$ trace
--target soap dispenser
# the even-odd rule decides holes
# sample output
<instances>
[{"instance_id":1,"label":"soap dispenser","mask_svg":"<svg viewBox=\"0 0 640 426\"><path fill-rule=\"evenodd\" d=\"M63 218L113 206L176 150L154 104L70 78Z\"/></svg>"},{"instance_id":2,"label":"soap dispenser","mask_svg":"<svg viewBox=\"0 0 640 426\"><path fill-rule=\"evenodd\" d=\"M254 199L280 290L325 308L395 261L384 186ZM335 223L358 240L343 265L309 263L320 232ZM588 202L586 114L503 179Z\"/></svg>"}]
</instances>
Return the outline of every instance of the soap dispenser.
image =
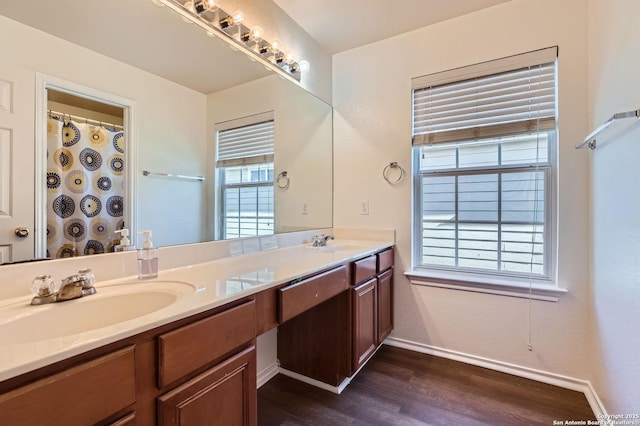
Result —
<instances>
[{"instance_id":1,"label":"soap dispenser","mask_svg":"<svg viewBox=\"0 0 640 426\"><path fill-rule=\"evenodd\" d=\"M156 278L158 275L158 249L154 248L151 239L152 233L149 229L138 233L144 235L145 240L142 248L138 250L138 278L141 280Z\"/></svg>"},{"instance_id":2,"label":"soap dispenser","mask_svg":"<svg viewBox=\"0 0 640 426\"><path fill-rule=\"evenodd\" d=\"M129 230L126 228L122 228L124 229L114 231L114 233L119 233L121 237L120 238L120 243L114 247L114 251L117 252L127 251L131 251L135 250L135 246L131 243L128 237L129 235Z\"/></svg>"}]
</instances>

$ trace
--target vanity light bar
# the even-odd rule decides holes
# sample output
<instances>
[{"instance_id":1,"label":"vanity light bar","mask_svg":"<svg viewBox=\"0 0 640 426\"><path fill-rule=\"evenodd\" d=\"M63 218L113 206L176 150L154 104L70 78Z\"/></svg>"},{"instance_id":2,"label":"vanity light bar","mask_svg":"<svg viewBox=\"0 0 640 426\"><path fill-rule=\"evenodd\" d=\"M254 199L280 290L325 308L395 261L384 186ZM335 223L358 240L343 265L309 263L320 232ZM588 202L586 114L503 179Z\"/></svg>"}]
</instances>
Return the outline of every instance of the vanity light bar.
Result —
<instances>
[{"instance_id":1,"label":"vanity light bar","mask_svg":"<svg viewBox=\"0 0 640 426\"><path fill-rule=\"evenodd\" d=\"M249 28L243 24L244 16L240 11L230 14L215 5L215 1L207 0L196 0L192 1L176 0L152 0L156 5L168 7L179 14L187 22L194 23L202 28L211 36L216 36L225 42L233 49L243 51L267 68L276 72L286 78L299 83L301 79L301 73L309 70L309 63L305 61L297 61L281 50L280 43L276 40L269 42L265 40L262 28L258 27Z\"/></svg>"}]
</instances>

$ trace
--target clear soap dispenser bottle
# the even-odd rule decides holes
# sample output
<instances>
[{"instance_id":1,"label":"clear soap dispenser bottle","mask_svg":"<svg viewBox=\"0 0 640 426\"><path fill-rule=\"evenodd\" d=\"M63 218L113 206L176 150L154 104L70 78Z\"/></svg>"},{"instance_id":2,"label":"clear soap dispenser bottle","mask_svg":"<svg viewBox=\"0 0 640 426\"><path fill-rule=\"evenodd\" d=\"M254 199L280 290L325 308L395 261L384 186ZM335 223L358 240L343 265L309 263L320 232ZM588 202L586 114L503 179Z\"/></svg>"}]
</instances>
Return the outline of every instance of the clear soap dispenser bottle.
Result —
<instances>
[{"instance_id":1,"label":"clear soap dispenser bottle","mask_svg":"<svg viewBox=\"0 0 640 426\"><path fill-rule=\"evenodd\" d=\"M145 240L142 248L138 250L138 278L141 280L156 278L158 275L158 249L154 248L151 239L152 233L149 229L138 233L144 235Z\"/></svg>"}]
</instances>

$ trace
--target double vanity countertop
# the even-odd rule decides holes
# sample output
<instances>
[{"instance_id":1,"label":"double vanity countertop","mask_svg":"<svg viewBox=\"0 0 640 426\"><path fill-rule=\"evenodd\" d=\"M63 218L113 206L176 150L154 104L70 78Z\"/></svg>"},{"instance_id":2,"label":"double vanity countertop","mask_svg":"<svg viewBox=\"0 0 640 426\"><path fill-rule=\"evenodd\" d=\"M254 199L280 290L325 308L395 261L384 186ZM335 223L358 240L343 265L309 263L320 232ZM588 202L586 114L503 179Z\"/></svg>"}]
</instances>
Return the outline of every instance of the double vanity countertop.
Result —
<instances>
[{"instance_id":1,"label":"double vanity countertop","mask_svg":"<svg viewBox=\"0 0 640 426\"><path fill-rule=\"evenodd\" d=\"M102 346L223 305L273 287L288 283L303 276L313 274L363 257L393 246L393 241L337 240L328 242L326 247L313 247L309 244L297 245L233 257L228 257L183 267L159 271L158 278L142 281L132 276L102 282L98 275L96 284L97 294L70 301L32 307L28 296L0 300L0 381L5 380Z\"/></svg>"}]
</instances>

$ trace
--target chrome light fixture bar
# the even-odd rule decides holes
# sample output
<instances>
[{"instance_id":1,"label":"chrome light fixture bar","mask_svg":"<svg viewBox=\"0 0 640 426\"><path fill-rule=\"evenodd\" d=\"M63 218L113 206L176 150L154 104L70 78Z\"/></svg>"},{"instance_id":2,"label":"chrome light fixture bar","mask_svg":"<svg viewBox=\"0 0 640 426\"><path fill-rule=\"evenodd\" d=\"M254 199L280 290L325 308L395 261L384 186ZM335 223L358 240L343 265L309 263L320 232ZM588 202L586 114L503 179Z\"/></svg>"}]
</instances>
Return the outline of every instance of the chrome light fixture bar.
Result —
<instances>
[{"instance_id":1,"label":"chrome light fixture bar","mask_svg":"<svg viewBox=\"0 0 640 426\"><path fill-rule=\"evenodd\" d=\"M151 0L159 6L166 6L179 14L186 22L193 23L204 29L209 36L216 36L235 50L240 50L246 53L254 60L284 77L297 83L301 81L301 74L309 69L309 63L305 61L296 61L292 56L283 52L280 43L276 40L269 42L264 39L264 33L261 27L249 28L243 24L244 16L241 12L228 13L217 6L215 0Z\"/></svg>"}]
</instances>

